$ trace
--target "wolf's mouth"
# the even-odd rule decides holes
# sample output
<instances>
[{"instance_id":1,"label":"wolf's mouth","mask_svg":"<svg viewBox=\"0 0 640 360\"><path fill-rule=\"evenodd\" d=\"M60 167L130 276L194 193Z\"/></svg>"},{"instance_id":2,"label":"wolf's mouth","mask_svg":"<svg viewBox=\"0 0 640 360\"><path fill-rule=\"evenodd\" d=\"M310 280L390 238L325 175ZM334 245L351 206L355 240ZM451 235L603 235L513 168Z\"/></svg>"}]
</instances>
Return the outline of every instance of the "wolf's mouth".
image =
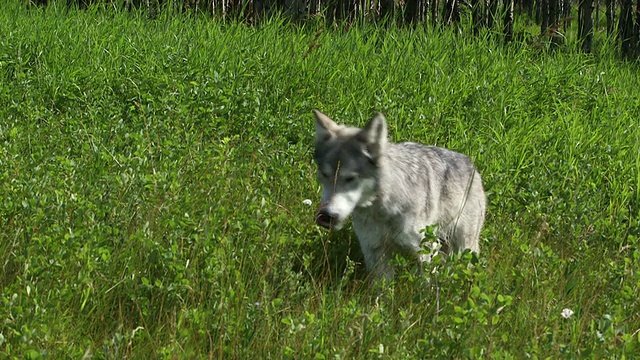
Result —
<instances>
[{"instance_id":1,"label":"wolf's mouth","mask_svg":"<svg viewBox=\"0 0 640 360\"><path fill-rule=\"evenodd\" d=\"M332 216L325 210L319 210L316 215L316 223L321 226L326 228L329 229L333 228L336 225L337 221L336 217Z\"/></svg>"}]
</instances>

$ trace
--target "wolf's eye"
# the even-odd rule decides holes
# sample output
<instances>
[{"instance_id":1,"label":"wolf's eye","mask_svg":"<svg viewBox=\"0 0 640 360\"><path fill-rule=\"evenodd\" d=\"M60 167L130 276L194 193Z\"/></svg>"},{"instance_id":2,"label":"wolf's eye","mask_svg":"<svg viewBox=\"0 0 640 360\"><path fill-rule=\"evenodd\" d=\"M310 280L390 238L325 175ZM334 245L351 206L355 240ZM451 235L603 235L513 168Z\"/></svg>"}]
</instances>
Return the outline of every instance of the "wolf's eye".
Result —
<instances>
[{"instance_id":1,"label":"wolf's eye","mask_svg":"<svg viewBox=\"0 0 640 360\"><path fill-rule=\"evenodd\" d=\"M354 182L357 178L357 175L348 175L350 176L346 176L344 180L346 184Z\"/></svg>"}]
</instances>

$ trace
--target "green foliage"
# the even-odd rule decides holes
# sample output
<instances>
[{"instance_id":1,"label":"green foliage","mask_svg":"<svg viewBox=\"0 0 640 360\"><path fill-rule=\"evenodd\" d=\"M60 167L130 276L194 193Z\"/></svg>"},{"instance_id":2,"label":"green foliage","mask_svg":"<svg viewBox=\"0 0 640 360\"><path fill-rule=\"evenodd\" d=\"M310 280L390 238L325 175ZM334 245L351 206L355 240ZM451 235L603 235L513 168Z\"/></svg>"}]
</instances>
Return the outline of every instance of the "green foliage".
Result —
<instances>
[{"instance_id":1,"label":"green foliage","mask_svg":"<svg viewBox=\"0 0 640 360\"><path fill-rule=\"evenodd\" d=\"M149 19L140 15L95 9L82 11L53 6L38 9L13 0L0 11L0 335L0 357L5 358L355 358L632 358L640 345L640 271L640 148L638 79L635 64L620 63L605 55L587 56L558 51L549 55L526 45L503 46L486 37L470 40L448 31L380 29L366 24L344 32L309 23L298 28L273 19L255 27L172 14ZM312 157L312 106L342 121L361 126L376 110L387 114L391 138L437 144L472 155L488 192L489 206L479 257L468 253L445 258L438 255L420 272L412 262L397 257L397 280L383 287L370 287L355 238L349 230L328 234L313 224L314 208L319 194Z\"/></svg>"}]
</instances>

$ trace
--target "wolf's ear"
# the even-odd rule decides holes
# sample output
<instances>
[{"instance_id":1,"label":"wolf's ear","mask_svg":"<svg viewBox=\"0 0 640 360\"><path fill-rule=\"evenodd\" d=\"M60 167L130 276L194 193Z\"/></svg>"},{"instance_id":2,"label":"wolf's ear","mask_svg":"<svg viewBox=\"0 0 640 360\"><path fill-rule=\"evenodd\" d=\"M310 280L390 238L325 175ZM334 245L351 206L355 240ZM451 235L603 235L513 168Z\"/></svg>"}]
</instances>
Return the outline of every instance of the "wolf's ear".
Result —
<instances>
[{"instance_id":1,"label":"wolf's ear","mask_svg":"<svg viewBox=\"0 0 640 360\"><path fill-rule=\"evenodd\" d=\"M367 124L358 135L358 139L365 144L370 156L371 156L375 161L384 150L388 142L387 131L387 127L385 118L381 113L377 113Z\"/></svg>"},{"instance_id":2,"label":"wolf's ear","mask_svg":"<svg viewBox=\"0 0 640 360\"><path fill-rule=\"evenodd\" d=\"M316 109L312 109L316 119L316 126L315 124L316 132L316 143L320 143L326 141L334 136L340 128L340 126L326 115Z\"/></svg>"}]
</instances>

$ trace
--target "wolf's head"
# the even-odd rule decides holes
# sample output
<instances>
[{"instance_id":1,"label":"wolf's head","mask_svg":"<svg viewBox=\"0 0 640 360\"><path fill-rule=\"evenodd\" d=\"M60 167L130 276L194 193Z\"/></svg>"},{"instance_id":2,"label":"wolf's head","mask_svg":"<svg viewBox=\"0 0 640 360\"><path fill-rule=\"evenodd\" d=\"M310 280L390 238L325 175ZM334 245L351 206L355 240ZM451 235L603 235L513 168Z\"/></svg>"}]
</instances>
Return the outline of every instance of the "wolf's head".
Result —
<instances>
[{"instance_id":1,"label":"wolf's head","mask_svg":"<svg viewBox=\"0 0 640 360\"><path fill-rule=\"evenodd\" d=\"M355 208L369 206L375 198L378 179L377 170L388 141L385 117L379 113L374 116L363 129L355 128L337 124L326 115L314 109L316 121L315 160L318 167L318 178L322 188L322 201L316 217L316 223L324 227L340 229L348 216L352 213Z\"/></svg>"}]
</instances>

